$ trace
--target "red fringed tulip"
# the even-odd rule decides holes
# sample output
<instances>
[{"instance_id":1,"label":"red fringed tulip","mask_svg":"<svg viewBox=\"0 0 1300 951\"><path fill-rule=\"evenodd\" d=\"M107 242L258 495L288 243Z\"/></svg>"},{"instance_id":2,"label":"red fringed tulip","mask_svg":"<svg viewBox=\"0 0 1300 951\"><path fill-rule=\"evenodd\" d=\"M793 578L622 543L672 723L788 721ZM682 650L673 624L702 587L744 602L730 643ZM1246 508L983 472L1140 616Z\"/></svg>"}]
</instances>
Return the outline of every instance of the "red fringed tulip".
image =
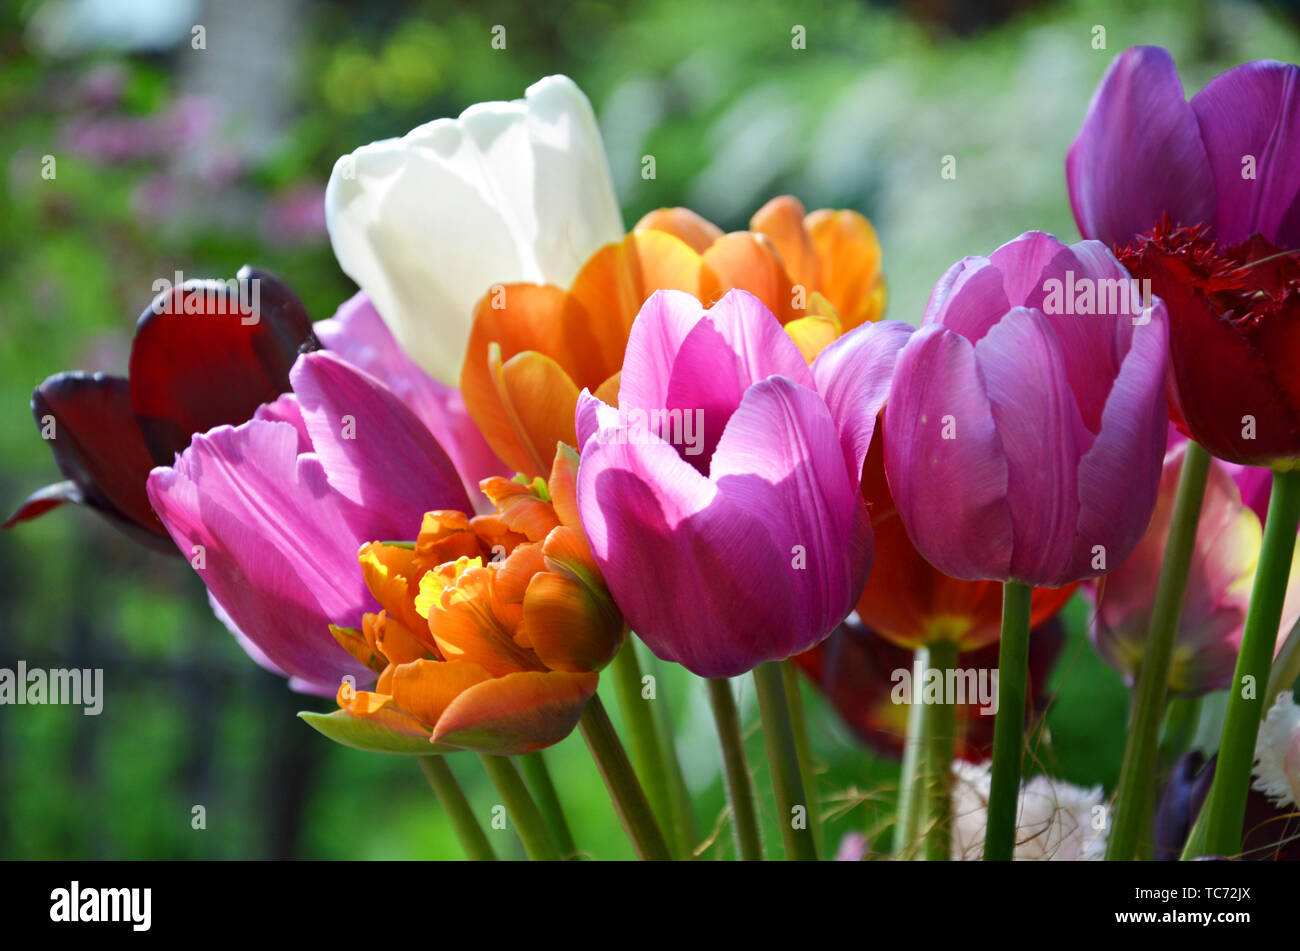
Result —
<instances>
[{"instance_id":1,"label":"red fringed tulip","mask_svg":"<svg viewBox=\"0 0 1300 951\"><path fill-rule=\"evenodd\" d=\"M333 692L345 674L369 681L371 675L329 637L329 624L340 618L358 617L374 604L356 564L358 546L375 538L402 538L432 508L468 509L468 499L451 461L421 421L384 384L335 355L324 351L302 355L289 376L295 391L258 410L255 418L238 426L220 426L197 436L171 467L156 468L148 478L148 498L175 543L199 573L220 616L267 661L305 689Z\"/></svg>"},{"instance_id":2,"label":"red fringed tulip","mask_svg":"<svg viewBox=\"0 0 1300 951\"><path fill-rule=\"evenodd\" d=\"M684 292L659 291L645 303L633 325L622 367L617 410L584 392L577 407L577 429L583 449L578 481L579 510L598 565L630 626L657 655L707 677L735 676L767 661L784 659L818 643L850 612L871 566L872 546L868 515L859 493L863 463L900 347L912 329L894 321L860 326L824 350L810 366L772 313L748 292L731 291L709 310Z\"/></svg>"},{"instance_id":3,"label":"red fringed tulip","mask_svg":"<svg viewBox=\"0 0 1300 951\"><path fill-rule=\"evenodd\" d=\"M1146 309L1127 272L1099 242L1087 241L1068 247L1049 235L1031 231L998 249L987 258L968 258L953 266L934 289L923 324L900 353L886 412L885 468L899 513L914 544L937 569L956 578L1014 580L1033 585L1058 586L1104 573L1127 557L1145 529L1154 505L1165 441L1164 377L1168 339L1164 306L1157 299Z\"/></svg>"},{"instance_id":4,"label":"red fringed tulip","mask_svg":"<svg viewBox=\"0 0 1300 951\"><path fill-rule=\"evenodd\" d=\"M575 492L576 452L561 444L548 483L538 479L528 485L498 477L483 480L482 490L498 508L493 514L471 518L458 510L427 513L413 548L376 542L363 546L359 556L370 591L385 610L364 616L362 629L333 628L335 637L352 655L380 675L374 691L359 691L348 681L338 691L339 710L330 715L302 714L313 727L338 742L366 750L424 755L464 749L503 755L529 753L558 742L572 731L598 683L598 671L609 662L622 644L625 628L594 563L577 519Z\"/></svg>"},{"instance_id":5,"label":"red fringed tulip","mask_svg":"<svg viewBox=\"0 0 1300 951\"><path fill-rule=\"evenodd\" d=\"M1272 61L1252 61L1222 73L1187 102L1173 59L1163 48L1138 46L1116 58L1097 91L1065 166L1074 214L1082 234L1113 244L1133 275L1150 280L1153 293L1165 299L1170 315L1170 415L1181 430L1221 458L1243 464L1291 468L1300 456L1300 383L1293 369L1300 352L1300 95L1300 67Z\"/></svg>"},{"instance_id":6,"label":"red fringed tulip","mask_svg":"<svg viewBox=\"0 0 1300 951\"><path fill-rule=\"evenodd\" d=\"M1191 561L1187 591L1183 603L1170 666L1169 688L1176 692L1196 695L1225 688L1231 683L1260 551L1262 532L1259 516L1244 503L1227 464L1212 460ZM1145 534L1129 558L1094 586L1095 617L1092 635L1100 656L1134 682L1145 654L1157 582L1163 562L1185 444L1175 446L1166 458L1154 514ZM1278 640L1278 647L1300 615L1300 559L1294 559Z\"/></svg>"},{"instance_id":7,"label":"red fringed tulip","mask_svg":"<svg viewBox=\"0 0 1300 951\"><path fill-rule=\"evenodd\" d=\"M33 493L3 525L6 529L69 501L89 505L134 538L164 552L175 553L164 527L151 509L144 484L154 465L169 465L189 444L192 434L249 419L257 408L289 390L289 371L301 350L317 347L310 319L291 288L267 273L245 267L238 273L237 282L189 281L160 293L139 318L130 356L130 379L99 374L59 373L45 380L32 395L32 412L67 481Z\"/></svg>"}]
</instances>

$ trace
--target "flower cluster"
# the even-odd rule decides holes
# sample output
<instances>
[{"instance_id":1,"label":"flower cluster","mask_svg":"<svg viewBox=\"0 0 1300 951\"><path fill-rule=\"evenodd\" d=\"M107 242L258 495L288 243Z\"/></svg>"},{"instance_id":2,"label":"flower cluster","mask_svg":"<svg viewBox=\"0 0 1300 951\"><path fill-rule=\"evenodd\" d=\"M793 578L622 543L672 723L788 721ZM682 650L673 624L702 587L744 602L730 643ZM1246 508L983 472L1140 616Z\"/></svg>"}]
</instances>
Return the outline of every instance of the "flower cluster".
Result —
<instances>
[{"instance_id":1,"label":"flower cluster","mask_svg":"<svg viewBox=\"0 0 1300 951\"><path fill-rule=\"evenodd\" d=\"M230 282L181 280L156 297L137 325L128 378L61 373L37 387L32 408L66 481L32 494L5 527L82 502L134 537L187 559L206 586L213 610L255 661L336 707L301 714L323 736L356 749L417 757L472 857L492 856L442 756L478 753L534 859L576 852L540 752L580 730L638 855L687 858L700 851L673 735L650 710L634 641L708 682L739 857L765 852L732 678L753 677L785 857L816 858L824 815L794 671L802 669L859 739L904 761L893 818L894 857L1020 859L1228 855L1283 846L1242 826L1249 809L1294 807L1300 776L1293 688L1300 673L1300 559L1294 558L1300 514L1300 180L1300 67L1260 61L1224 73L1188 102L1169 54L1138 47L1115 59L1064 163L1081 242L1031 230L950 266L921 312L886 321L881 241L865 216L776 196L731 234L686 208L659 208L625 232L593 110L573 81L552 75L514 102L482 103L338 159L323 204L338 264L361 288L332 318L314 323L287 283L251 268ZM1134 695L1121 780L1113 795L1041 774L1021 782L1028 736L1041 738L1070 601L1081 592L1095 652L1124 676ZM1227 715L1199 724L1218 741L1212 761L1189 749L1196 698L1227 687ZM596 690L610 665L636 759L628 756ZM512 759L528 763L540 809ZM842 853L869 854L861 834Z\"/></svg>"}]
</instances>

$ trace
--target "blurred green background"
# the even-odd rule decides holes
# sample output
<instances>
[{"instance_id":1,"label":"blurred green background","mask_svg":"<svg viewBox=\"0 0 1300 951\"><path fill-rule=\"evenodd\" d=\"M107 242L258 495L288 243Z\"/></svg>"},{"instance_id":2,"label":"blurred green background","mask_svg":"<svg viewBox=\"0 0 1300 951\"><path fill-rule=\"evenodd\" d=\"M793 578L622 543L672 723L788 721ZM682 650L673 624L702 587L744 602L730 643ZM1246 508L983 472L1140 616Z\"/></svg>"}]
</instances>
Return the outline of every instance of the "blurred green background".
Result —
<instances>
[{"instance_id":1,"label":"blurred green background","mask_svg":"<svg viewBox=\"0 0 1300 951\"><path fill-rule=\"evenodd\" d=\"M871 216L882 238L892 317L917 322L931 285L949 264L1035 227L1075 240L1062 163L1099 76L1119 50L1144 42L1170 48L1191 92L1223 68L1258 56L1300 61L1296 7L1238 2L823 2L815 5L765 0L643 0L637 4L497 2L309 2L305 0L32 0L4 4L0 22L0 507L10 510L31 490L59 477L27 409L31 388L61 368L125 372L132 328L160 276L230 276L248 261L286 278L320 319L353 291L335 263L323 228L322 191L336 156L484 99L513 99L540 76L562 71L576 78L596 107L628 226L654 207L686 203L726 228L740 228L769 196L790 191L811 207L853 207ZM90 718L74 707L0 706L0 858L457 858L454 837L413 762L335 747L292 716L331 703L292 695L281 681L252 664L209 611L200 582L184 563L144 552L85 511L61 510L0 536L0 667L104 667L104 713ZM1067 612L1069 638L1052 680L1057 692L1037 752L1038 767L1076 783L1113 788L1123 743L1127 691L1085 642L1086 607L1077 599ZM886 826L897 764L865 752L811 689L804 690L831 846L852 829L877 839ZM730 856L730 833L716 834L724 804L715 735L701 683L643 654L674 723L705 856ZM632 857L581 740L575 735L547 754L580 847L600 858ZM751 683L738 686L770 848L780 854ZM496 798L474 759L454 756L453 766L485 821ZM523 855L511 832L497 832L499 854ZM656 156L657 178L641 179L641 156ZM507 27L505 51L489 44L495 24ZM940 178L943 157L956 157L956 180ZM191 828L192 806L206 808L206 830ZM806 28L807 49L791 49L794 26ZM44 156L55 156L57 177L41 178ZM1093 49L1094 26L1106 28L1105 50Z\"/></svg>"}]
</instances>

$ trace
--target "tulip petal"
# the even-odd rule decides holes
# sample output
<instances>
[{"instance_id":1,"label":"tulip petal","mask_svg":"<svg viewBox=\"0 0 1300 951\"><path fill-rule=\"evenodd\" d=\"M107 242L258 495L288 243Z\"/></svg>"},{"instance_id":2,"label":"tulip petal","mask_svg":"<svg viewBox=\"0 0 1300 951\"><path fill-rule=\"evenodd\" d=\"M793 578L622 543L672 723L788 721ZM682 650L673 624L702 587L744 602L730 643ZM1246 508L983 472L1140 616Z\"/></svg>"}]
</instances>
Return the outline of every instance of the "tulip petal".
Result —
<instances>
[{"instance_id":1,"label":"tulip petal","mask_svg":"<svg viewBox=\"0 0 1300 951\"><path fill-rule=\"evenodd\" d=\"M421 420L448 454L461 476L471 498L476 497L478 481L491 476L508 474L506 467L494 454L467 410L464 399L455 388L435 380L422 370L401 348L363 291L358 293L340 306L334 317L316 323L313 328L322 345L382 382Z\"/></svg>"},{"instance_id":2,"label":"tulip petal","mask_svg":"<svg viewBox=\"0 0 1300 951\"><path fill-rule=\"evenodd\" d=\"M587 673L522 671L483 682L467 689L452 701L436 725L433 736L437 742L497 755L517 755L536 751L559 742L572 732L586 704L596 692L598 674Z\"/></svg>"},{"instance_id":3,"label":"tulip petal","mask_svg":"<svg viewBox=\"0 0 1300 951\"><path fill-rule=\"evenodd\" d=\"M1011 307L1003 286L1003 274L988 258L972 256L963 259L949 268L936 285L927 304L922 324L939 323L964 336L973 343L977 343L987 332Z\"/></svg>"},{"instance_id":4,"label":"tulip petal","mask_svg":"<svg viewBox=\"0 0 1300 951\"><path fill-rule=\"evenodd\" d=\"M1127 320L1130 343L1106 401L1098 434L1078 464L1078 549L1068 581L1096 574L1091 564L1095 557L1095 546L1104 546L1107 566L1114 567L1127 558L1145 530L1158 490L1167 426L1167 403L1164 395L1169 346L1168 322L1163 302L1157 301L1148 323L1135 327Z\"/></svg>"},{"instance_id":5,"label":"tulip petal","mask_svg":"<svg viewBox=\"0 0 1300 951\"><path fill-rule=\"evenodd\" d=\"M1008 499L1008 464L972 343L938 324L914 332L899 356L885 414L890 435L884 446L887 478L912 543L941 571L955 578L1004 580L1009 577L1013 538Z\"/></svg>"},{"instance_id":6,"label":"tulip petal","mask_svg":"<svg viewBox=\"0 0 1300 951\"><path fill-rule=\"evenodd\" d=\"M873 226L865 217L851 210L820 209L808 215L805 222L820 263L820 282L817 288L837 310L847 331L865 322L878 320L884 312L886 290L881 275L881 248Z\"/></svg>"},{"instance_id":7,"label":"tulip petal","mask_svg":"<svg viewBox=\"0 0 1300 951\"><path fill-rule=\"evenodd\" d=\"M528 455L529 466L517 470L529 476L545 476L549 471L557 443L572 444L576 442L575 413L579 391L564 369L554 359L534 351L528 351L512 357L502 365L493 361L500 404L516 421L513 427Z\"/></svg>"},{"instance_id":8,"label":"tulip petal","mask_svg":"<svg viewBox=\"0 0 1300 951\"><path fill-rule=\"evenodd\" d=\"M821 271L817 249L805 225L805 209L797 198L787 195L770 199L751 217L750 230L765 235L776 249L789 280L804 287L807 294L821 287Z\"/></svg>"},{"instance_id":9,"label":"tulip petal","mask_svg":"<svg viewBox=\"0 0 1300 951\"><path fill-rule=\"evenodd\" d=\"M154 462L131 413L130 386L125 378L100 374L62 373L47 378L33 393L31 407L38 427L51 437L46 440L63 475L75 485L75 491L33 496L6 523L6 528L24 518L32 518L57 504L56 500L85 502L125 533L159 551L175 553L164 528L150 506L144 486Z\"/></svg>"},{"instance_id":10,"label":"tulip petal","mask_svg":"<svg viewBox=\"0 0 1300 951\"><path fill-rule=\"evenodd\" d=\"M678 238L699 254L703 254L715 241L723 236L724 232L714 224L688 208L679 207L657 209L648 213L637 222L633 230L652 230L664 232Z\"/></svg>"},{"instance_id":11,"label":"tulip petal","mask_svg":"<svg viewBox=\"0 0 1300 951\"><path fill-rule=\"evenodd\" d=\"M531 86L521 101L477 104L455 120L443 119L418 127L403 138L374 143L338 160L326 191L326 217L333 248L343 270L365 290L403 348L434 378L452 384L459 375L476 301L495 283L528 282L567 285L594 250L621 237L622 226L606 159L590 104L570 79L552 75ZM441 228L439 222L457 222L455 229Z\"/></svg>"},{"instance_id":12,"label":"tulip petal","mask_svg":"<svg viewBox=\"0 0 1300 951\"><path fill-rule=\"evenodd\" d=\"M1081 131L1067 153L1066 174L1074 217L1084 238L1097 238L1109 245L1124 245L1153 226L1167 212L1176 223L1190 225L1213 220L1216 182L1193 108L1187 103L1172 57L1163 48L1146 46L1129 49L1114 60L1094 95Z\"/></svg>"},{"instance_id":13,"label":"tulip petal","mask_svg":"<svg viewBox=\"0 0 1300 951\"><path fill-rule=\"evenodd\" d=\"M393 700L399 709L408 713L424 724L436 725L447 708L460 694L474 686L490 679L489 673L480 665L464 661L444 661L425 659L419 659L397 665L393 670L391 686Z\"/></svg>"},{"instance_id":14,"label":"tulip petal","mask_svg":"<svg viewBox=\"0 0 1300 951\"><path fill-rule=\"evenodd\" d=\"M793 286L776 251L766 236L749 232L732 232L716 240L703 255L704 264L717 277L717 296L723 291L738 288L748 291L760 300L767 309L783 323L803 315L804 307L795 308ZM702 294L701 299L707 304L712 304L716 295ZM802 297L805 301L811 290L805 286Z\"/></svg>"},{"instance_id":15,"label":"tulip petal","mask_svg":"<svg viewBox=\"0 0 1300 951\"><path fill-rule=\"evenodd\" d=\"M578 476L578 501L584 529L606 584L627 621L659 658L680 663L701 676L734 676L759 662L789 655L781 650L796 629L795 604L790 584L789 559L776 548L758 517L737 507L669 445L658 438L637 442L601 434L590 439L583 449Z\"/></svg>"},{"instance_id":16,"label":"tulip petal","mask_svg":"<svg viewBox=\"0 0 1300 951\"><path fill-rule=\"evenodd\" d=\"M1050 321L1039 311L1018 307L1009 312L974 348L1007 463L1009 506L1016 541L1009 570L1013 579L1055 586L1077 578L1066 577L1075 547L1080 512L1078 471L1079 459L1092 443L1070 389L1061 346ZM1104 484L1113 491L1114 481ZM1152 444L1159 450L1158 438Z\"/></svg>"},{"instance_id":17,"label":"tulip petal","mask_svg":"<svg viewBox=\"0 0 1300 951\"><path fill-rule=\"evenodd\" d=\"M379 381L326 350L302 356L290 374L316 452L333 487L348 500L366 509L365 524L370 538L406 538L419 527L424 512L437 509L471 510L461 479L446 454L415 414Z\"/></svg>"},{"instance_id":18,"label":"tulip petal","mask_svg":"<svg viewBox=\"0 0 1300 951\"><path fill-rule=\"evenodd\" d=\"M861 468L854 474L844 466L839 434L826 403L815 392L781 377L771 377L752 386L731 418L713 456L710 475L724 497L763 522L775 547L787 558L786 572L803 620L795 635L801 639L784 656L810 649L851 611L869 572L873 548L865 508L858 492Z\"/></svg>"},{"instance_id":19,"label":"tulip petal","mask_svg":"<svg viewBox=\"0 0 1300 951\"><path fill-rule=\"evenodd\" d=\"M1300 165L1295 158L1300 149L1300 66L1265 60L1242 64L1217 76L1191 100L1213 174L1217 205L1214 235L1221 246L1237 244L1256 232L1284 248L1300 246ZM1248 156L1252 161L1249 176L1245 163Z\"/></svg>"},{"instance_id":20,"label":"tulip petal","mask_svg":"<svg viewBox=\"0 0 1300 951\"><path fill-rule=\"evenodd\" d=\"M132 346L130 362L131 407L156 465L170 465L175 455L189 446L191 436L224 424L236 425L250 418L259 405L273 401L289 389L289 371L302 348L316 349L310 317L293 290L270 274L246 267L237 274L237 287L222 281L189 281L158 296L140 316Z\"/></svg>"},{"instance_id":21,"label":"tulip petal","mask_svg":"<svg viewBox=\"0 0 1300 951\"><path fill-rule=\"evenodd\" d=\"M173 468L155 468L148 480L149 498L180 551L194 563L211 596L229 618L232 626L250 638L281 671L316 684L337 685L346 674L368 683L372 676L332 639L328 624L356 619L373 604L356 563L358 540L349 527L362 521L359 513L332 489L317 457L297 454L297 433L287 423L253 420L238 427L223 426L197 436Z\"/></svg>"},{"instance_id":22,"label":"tulip petal","mask_svg":"<svg viewBox=\"0 0 1300 951\"><path fill-rule=\"evenodd\" d=\"M523 606L523 632L539 659L551 670L582 672L599 670L609 663L622 643L622 618L608 594L595 585L585 584L572 575L546 571L535 574L529 583ZM558 528L556 532L573 531Z\"/></svg>"},{"instance_id":23,"label":"tulip petal","mask_svg":"<svg viewBox=\"0 0 1300 951\"><path fill-rule=\"evenodd\" d=\"M884 321L860 326L842 337L821 353L812 366L814 381L828 408L840 435L846 467L855 486L860 483L865 458L875 429L876 419L887 399L899 353L914 331L910 325L897 321Z\"/></svg>"}]
</instances>

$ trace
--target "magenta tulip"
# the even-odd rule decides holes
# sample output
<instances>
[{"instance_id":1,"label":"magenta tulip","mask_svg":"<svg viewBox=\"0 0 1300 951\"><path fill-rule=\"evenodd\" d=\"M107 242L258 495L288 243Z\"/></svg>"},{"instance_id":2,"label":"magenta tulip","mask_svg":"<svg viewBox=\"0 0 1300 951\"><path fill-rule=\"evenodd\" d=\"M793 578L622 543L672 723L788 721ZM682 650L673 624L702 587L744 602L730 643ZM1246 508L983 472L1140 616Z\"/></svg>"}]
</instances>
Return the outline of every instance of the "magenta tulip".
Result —
<instances>
[{"instance_id":1,"label":"magenta tulip","mask_svg":"<svg viewBox=\"0 0 1300 951\"><path fill-rule=\"evenodd\" d=\"M149 501L183 555L189 558L208 588L215 609L258 660L293 678L297 687L332 693L346 674L365 684L375 677L332 639L329 624L376 610L357 563L357 550L364 541L408 538L426 511L437 509L469 510L469 501L453 464L425 425L389 388L333 353L322 351L300 356L289 376L294 391L259 409L253 419L236 427L220 426L196 437L171 467L154 468L147 483Z\"/></svg>"},{"instance_id":2,"label":"magenta tulip","mask_svg":"<svg viewBox=\"0 0 1300 951\"><path fill-rule=\"evenodd\" d=\"M864 459L898 352L913 329L896 321L861 326L830 346L809 367L774 315L754 296L737 289L707 310L690 294L661 290L646 301L632 327L622 368L617 411L584 391L577 409L577 431L583 447L578 477L578 507L597 562L627 622L657 655L707 677L735 676L765 662L786 658L818 644L852 609L870 568L873 548L869 520L859 490Z\"/></svg>"},{"instance_id":3,"label":"magenta tulip","mask_svg":"<svg viewBox=\"0 0 1300 951\"><path fill-rule=\"evenodd\" d=\"M1153 298L1146 307L1135 283L1102 243L1088 240L1068 247L1049 235L1031 231L984 257L967 258L952 267L934 289L922 324L899 356L887 410L890 438L885 445L886 474L902 520L914 544L939 571L961 579L1014 580L1037 586L1058 586L1103 573L1126 559L1147 526L1154 505L1165 444L1166 410L1163 387L1168 337L1164 304Z\"/></svg>"}]
</instances>

